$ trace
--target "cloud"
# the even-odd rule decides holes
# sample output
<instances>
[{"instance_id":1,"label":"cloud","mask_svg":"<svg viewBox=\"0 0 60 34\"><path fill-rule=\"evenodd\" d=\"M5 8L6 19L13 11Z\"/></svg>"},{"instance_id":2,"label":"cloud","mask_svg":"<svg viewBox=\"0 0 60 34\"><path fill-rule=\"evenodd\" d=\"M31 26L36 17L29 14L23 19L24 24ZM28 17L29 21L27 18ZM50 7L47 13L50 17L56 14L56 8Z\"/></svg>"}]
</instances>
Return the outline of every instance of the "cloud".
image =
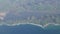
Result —
<instances>
[{"instance_id":1,"label":"cloud","mask_svg":"<svg viewBox=\"0 0 60 34\"><path fill-rule=\"evenodd\" d=\"M0 12L0 19L3 20L4 20L4 16L5 17L7 13L5 12Z\"/></svg>"}]
</instances>

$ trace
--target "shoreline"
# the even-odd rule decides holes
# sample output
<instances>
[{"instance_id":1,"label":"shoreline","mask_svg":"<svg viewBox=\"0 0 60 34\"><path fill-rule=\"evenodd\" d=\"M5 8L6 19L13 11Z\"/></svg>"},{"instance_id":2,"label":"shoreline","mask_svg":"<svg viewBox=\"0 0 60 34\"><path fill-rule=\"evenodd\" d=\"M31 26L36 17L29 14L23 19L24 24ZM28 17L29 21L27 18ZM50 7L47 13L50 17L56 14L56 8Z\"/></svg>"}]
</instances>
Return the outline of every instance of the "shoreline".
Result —
<instances>
[{"instance_id":1,"label":"shoreline","mask_svg":"<svg viewBox=\"0 0 60 34\"><path fill-rule=\"evenodd\" d=\"M44 29L44 28L50 26L48 25L60 26L60 24L50 23L43 25L31 23L19 23L17 24L0 24L0 26L6 25L7 26L13 26L11 27L22 25L28 25L26 24L31 25L38 26Z\"/></svg>"}]
</instances>

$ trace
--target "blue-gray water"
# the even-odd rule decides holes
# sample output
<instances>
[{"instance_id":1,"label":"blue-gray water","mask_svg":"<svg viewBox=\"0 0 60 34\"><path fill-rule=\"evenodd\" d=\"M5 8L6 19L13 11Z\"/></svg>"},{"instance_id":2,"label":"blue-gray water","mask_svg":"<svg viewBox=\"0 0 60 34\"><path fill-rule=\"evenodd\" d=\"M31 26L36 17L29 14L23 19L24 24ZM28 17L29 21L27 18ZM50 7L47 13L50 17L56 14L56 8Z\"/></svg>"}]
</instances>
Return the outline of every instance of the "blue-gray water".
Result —
<instances>
[{"instance_id":1,"label":"blue-gray water","mask_svg":"<svg viewBox=\"0 0 60 34\"><path fill-rule=\"evenodd\" d=\"M51 26L53 27L50 26L46 28L44 29L40 27L32 25L26 24L25 25L21 25L13 26L4 26L6 25L0 26L0 34L60 34L60 27L59 29L60 26L55 27L57 26ZM50 27L50 30L49 28Z\"/></svg>"}]
</instances>

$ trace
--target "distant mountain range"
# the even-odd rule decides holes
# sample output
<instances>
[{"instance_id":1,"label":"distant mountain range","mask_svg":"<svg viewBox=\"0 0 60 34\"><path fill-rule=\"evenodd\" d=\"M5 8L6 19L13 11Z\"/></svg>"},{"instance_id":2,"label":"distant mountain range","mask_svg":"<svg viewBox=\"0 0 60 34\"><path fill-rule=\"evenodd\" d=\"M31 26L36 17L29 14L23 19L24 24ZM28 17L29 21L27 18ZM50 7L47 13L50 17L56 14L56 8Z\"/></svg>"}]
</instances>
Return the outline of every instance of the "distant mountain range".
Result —
<instances>
[{"instance_id":1,"label":"distant mountain range","mask_svg":"<svg viewBox=\"0 0 60 34\"><path fill-rule=\"evenodd\" d=\"M4 22L10 24L12 24L17 23L15 24L20 23L28 23L26 22L31 23L32 23L44 25L48 23L53 23L60 24L60 14L49 14L45 13L33 12L25 12L15 13L9 12L4 18L4 20L0 20L0 22Z\"/></svg>"},{"instance_id":2,"label":"distant mountain range","mask_svg":"<svg viewBox=\"0 0 60 34\"><path fill-rule=\"evenodd\" d=\"M26 22L31 23L42 24L43 25L47 23L56 23L60 24L60 6L59 8L60 4L59 0L32 0L34 1L30 0L8 0L4 1L6 0L1 0L0 3L1 3L0 8L0 12L8 12L6 16L5 15L4 20L1 20L0 18L0 22L3 22L11 24L14 23L12 24L17 23L28 23Z\"/></svg>"}]
</instances>

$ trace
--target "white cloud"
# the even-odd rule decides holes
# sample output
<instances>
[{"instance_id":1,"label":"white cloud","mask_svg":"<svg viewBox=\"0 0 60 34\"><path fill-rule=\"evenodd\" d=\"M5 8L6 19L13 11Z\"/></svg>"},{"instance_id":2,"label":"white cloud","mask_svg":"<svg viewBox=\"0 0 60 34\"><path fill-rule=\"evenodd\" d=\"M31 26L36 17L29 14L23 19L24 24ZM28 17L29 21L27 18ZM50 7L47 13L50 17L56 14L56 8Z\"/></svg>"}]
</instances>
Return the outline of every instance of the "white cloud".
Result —
<instances>
[{"instance_id":1,"label":"white cloud","mask_svg":"<svg viewBox=\"0 0 60 34\"><path fill-rule=\"evenodd\" d=\"M5 12L0 12L0 19L3 20L4 20L4 16L5 17L7 13Z\"/></svg>"}]
</instances>

